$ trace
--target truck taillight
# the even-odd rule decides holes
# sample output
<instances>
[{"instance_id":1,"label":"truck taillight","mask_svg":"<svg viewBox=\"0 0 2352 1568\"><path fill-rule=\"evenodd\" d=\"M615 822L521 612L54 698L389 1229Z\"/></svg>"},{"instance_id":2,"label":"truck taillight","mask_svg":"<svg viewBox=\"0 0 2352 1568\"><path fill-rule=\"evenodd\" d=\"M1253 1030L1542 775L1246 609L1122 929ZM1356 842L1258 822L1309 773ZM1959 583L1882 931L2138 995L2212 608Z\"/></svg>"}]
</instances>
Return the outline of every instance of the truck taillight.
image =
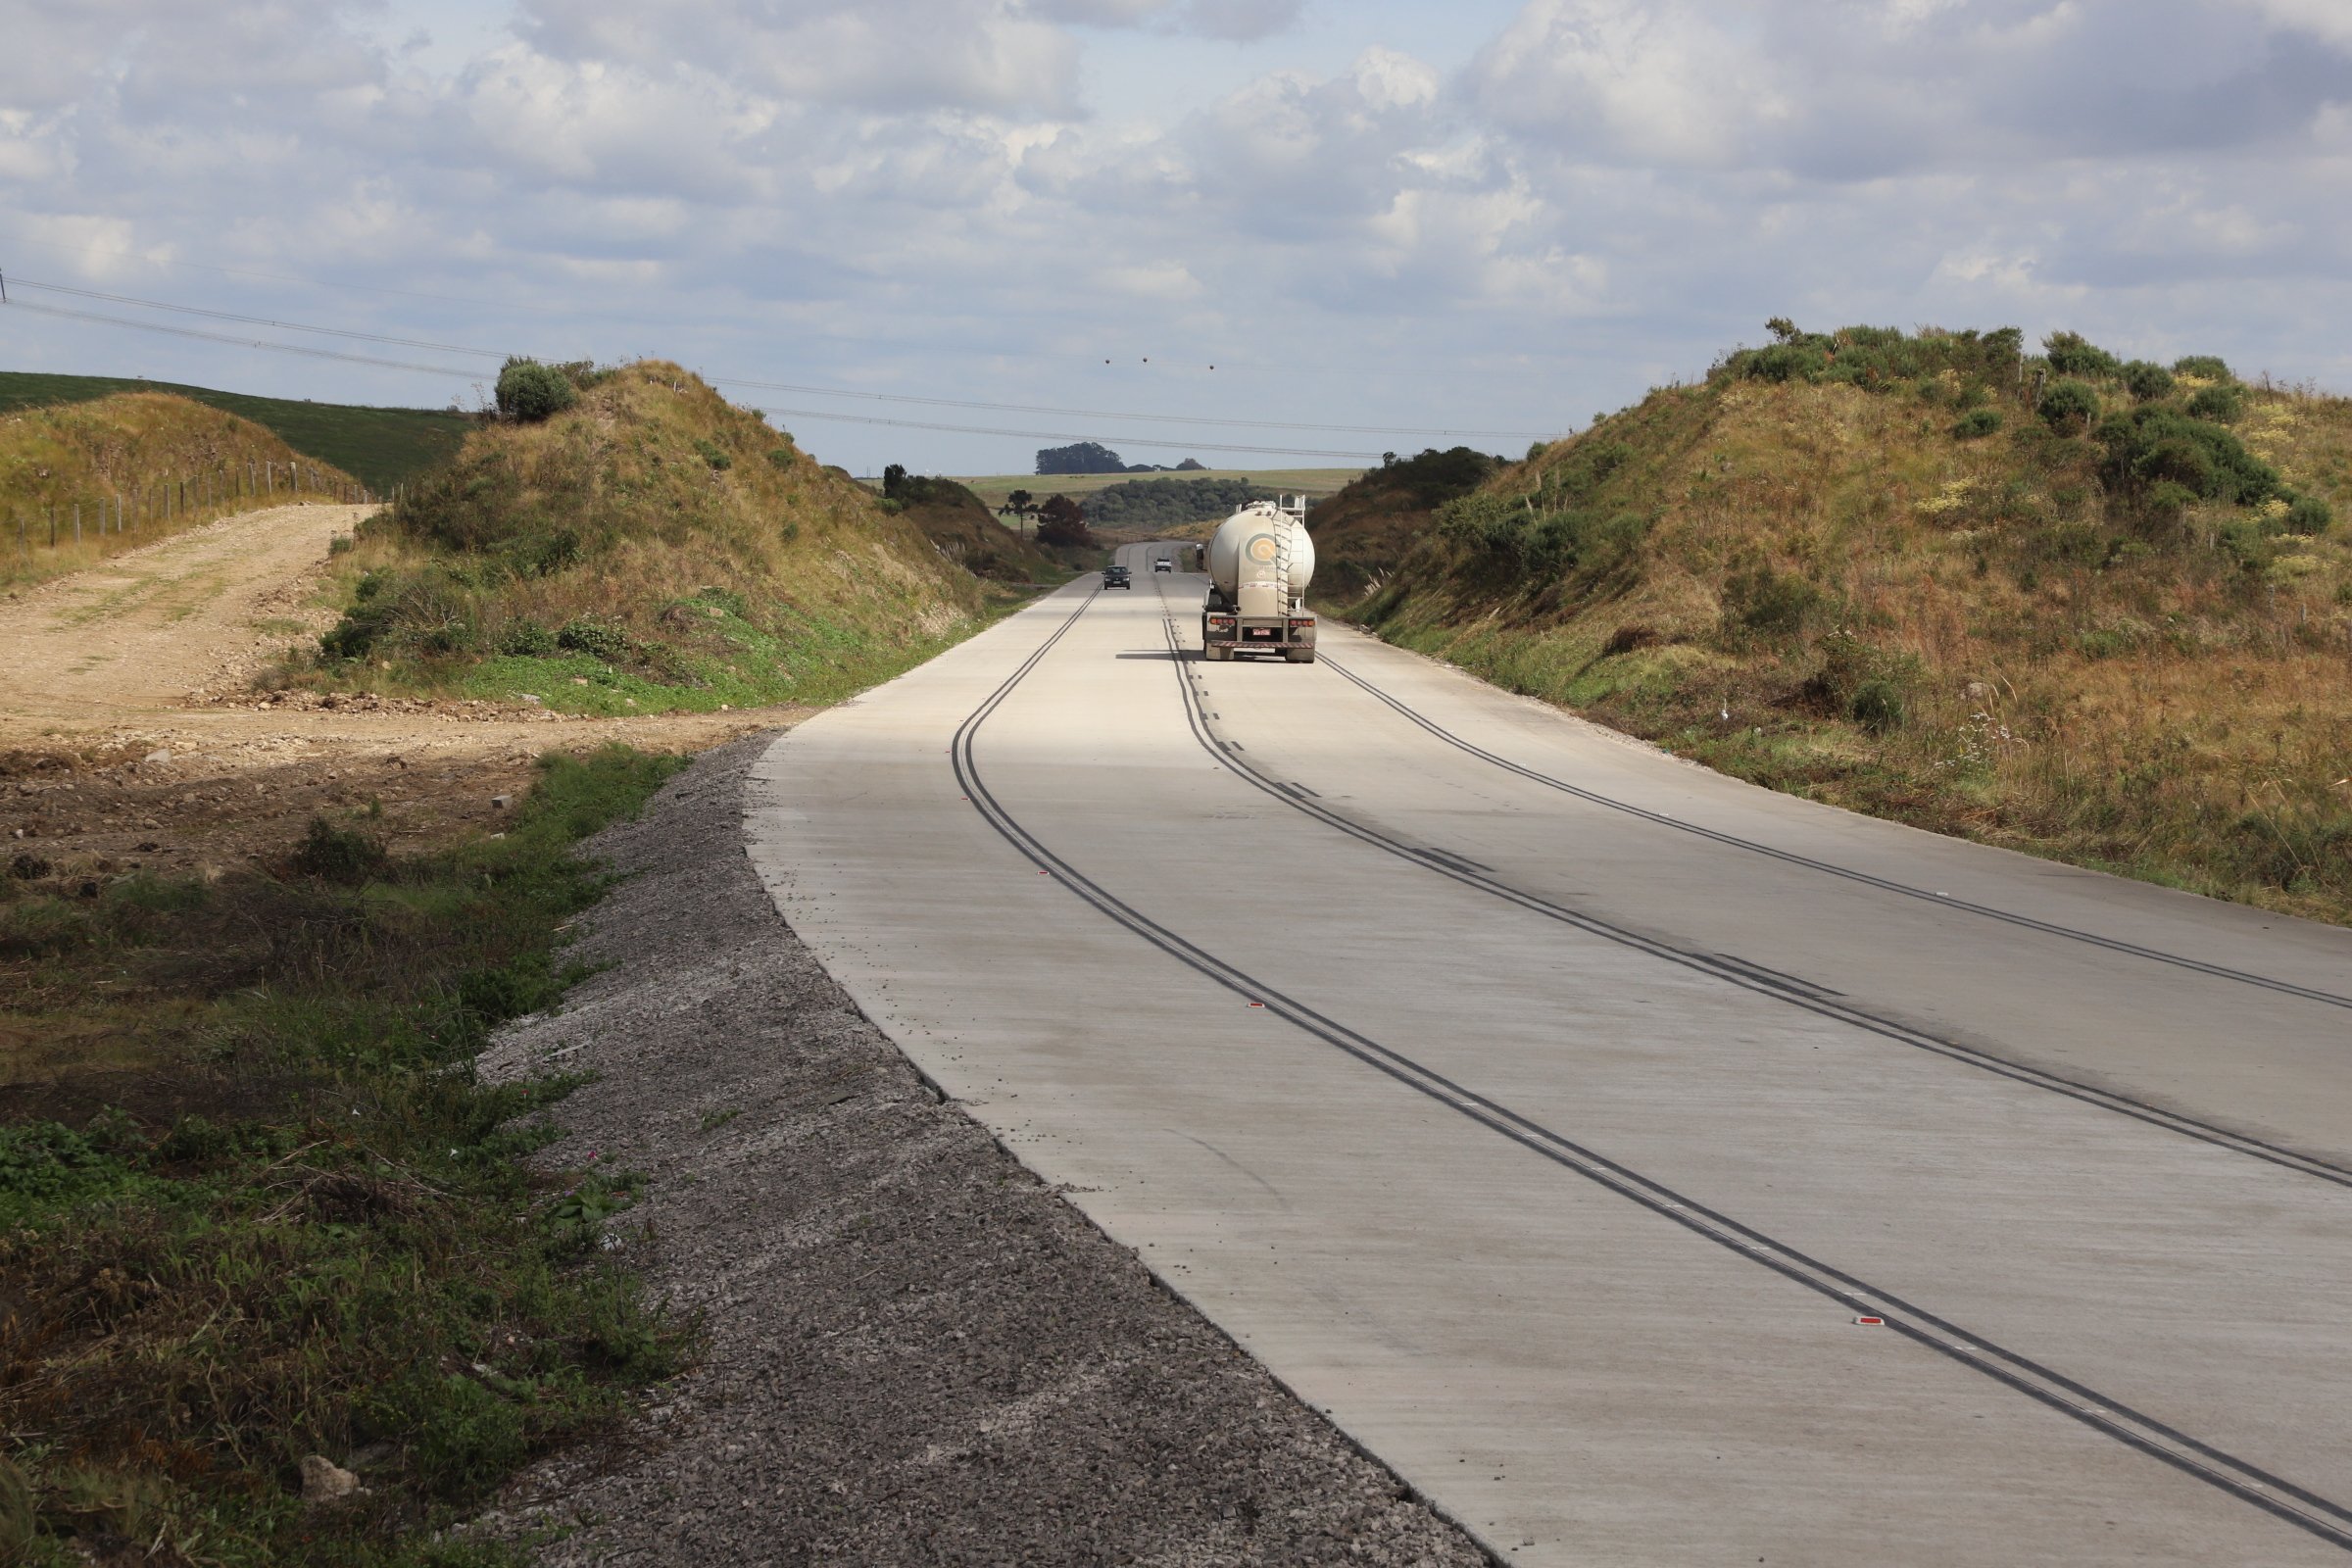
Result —
<instances>
[{"instance_id":1,"label":"truck taillight","mask_svg":"<svg viewBox=\"0 0 2352 1568\"><path fill-rule=\"evenodd\" d=\"M1289 621L1290 627L1295 630L1311 628L1315 623L1312 618L1294 618Z\"/></svg>"}]
</instances>

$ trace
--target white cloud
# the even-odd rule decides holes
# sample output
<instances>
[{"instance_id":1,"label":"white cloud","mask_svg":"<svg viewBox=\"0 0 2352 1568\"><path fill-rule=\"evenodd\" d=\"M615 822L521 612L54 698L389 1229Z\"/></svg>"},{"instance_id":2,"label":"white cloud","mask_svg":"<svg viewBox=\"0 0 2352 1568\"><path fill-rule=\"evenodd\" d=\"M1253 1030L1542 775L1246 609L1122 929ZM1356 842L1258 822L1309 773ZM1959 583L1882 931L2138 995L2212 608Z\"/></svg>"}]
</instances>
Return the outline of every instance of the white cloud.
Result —
<instances>
[{"instance_id":1,"label":"white cloud","mask_svg":"<svg viewBox=\"0 0 2352 1568\"><path fill-rule=\"evenodd\" d=\"M1406 0L1361 0L1360 14L1236 0L534 0L428 51L406 47L415 17L268 1L93 0L28 11L0 66L0 261L24 272L463 341L602 355L656 352L784 379L1036 402L1383 423L1483 417L1512 429L1556 404L1579 421L1671 367L1691 372L1767 318L2080 328L2135 353L2206 348L2301 375L2337 373L2323 322L2352 303L2352 11L2331 0L1531 0L1455 71L1380 42ZM1120 63L1107 79L1250 62L1239 89L1171 94L1181 111L1087 115L1076 94L1090 51ZM180 377L331 395L375 372L185 352ZM985 443L812 425L812 440L937 466ZM23 335L59 353L183 351L158 339ZM247 274L330 280L361 292L299 292ZM1217 364L1199 386L1163 367Z\"/></svg>"}]
</instances>

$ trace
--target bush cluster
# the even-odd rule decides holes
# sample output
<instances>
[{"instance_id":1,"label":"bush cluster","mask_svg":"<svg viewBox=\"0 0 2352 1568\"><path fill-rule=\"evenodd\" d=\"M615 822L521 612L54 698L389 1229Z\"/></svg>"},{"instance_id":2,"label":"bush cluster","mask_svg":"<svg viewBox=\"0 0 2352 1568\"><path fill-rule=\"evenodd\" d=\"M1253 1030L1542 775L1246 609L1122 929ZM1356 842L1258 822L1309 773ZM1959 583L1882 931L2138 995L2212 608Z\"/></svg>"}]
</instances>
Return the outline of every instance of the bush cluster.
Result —
<instances>
[{"instance_id":1,"label":"bush cluster","mask_svg":"<svg viewBox=\"0 0 2352 1568\"><path fill-rule=\"evenodd\" d=\"M1816 586L1799 575L1776 573L1770 565L1758 565L1736 571L1727 579L1722 598L1722 613L1728 632L1772 637L1791 637L1803 629L1822 606L1823 597Z\"/></svg>"},{"instance_id":2,"label":"bush cluster","mask_svg":"<svg viewBox=\"0 0 2352 1568\"><path fill-rule=\"evenodd\" d=\"M1597 509L1537 510L1531 499L1481 492L1457 497L1438 508L1435 526L1440 536L1470 548L1492 565L1508 565L1531 586L1553 582L1572 570L1598 571L1624 559L1646 534L1649 520L1636 513Z\"/></svg>"},{"instance_id":3,"label":"bush cluster","mask_svg":"<svg viewBox=\"0 0 2352 1568\"><path fill-rule=\"evenodd\" d=\"M526 422L536 422L575 406L579 390L561 368L518 357L507 360L499 375L495 391L497 409L505 416Z\"/></svg>"},{"instance_id":4,"label":"bush cluster","mask_svg":"<svg viewBox=\"0 0 2352 1568\"><path fill-rule=\"evenodd\" d=\"M1243 479L1154 479L1129 481L1106 486L1090 496L1085 509L1090 522L1106 526L1166 526L1226 516L1250 501L1273 497L1275 491Z\"/></svg>"},{"instance_id":5,"label":"bush cluster","mask_svg":"<svg viewBox=\"0 0 2352 1568\"><path fill-rule=\"evenodd\" d=\"M1720 363L1710 375L1780 382L1845 383L1886 393L1950 371L1967 381L2010 382L2015 379L2024 338L2019 328L1960 332L1925 331L1912 336L1890 327L1850 326L1827 333L1804 332L1784 317L1767 323L1777 341L1763 348L1739 350Z\"/></svg>"},{"instance_id":6,"label":"bush cluster","mask_svg":"<svg viewBox=\"0 0 2352 1568\"><path fill-rule=\"evenodd\" d=\"M2282 492L2282 484L2277 470L2247 450L2235 436L2219 425L2167 407L2145 405L2127 414L2115 414L2100 421L2093 435L2105 453L2100 475L2111 491L2137 495L2158 482L2169 481L2198 497L2242 506L2258 506Z\"/></svg>"}]
</instances>

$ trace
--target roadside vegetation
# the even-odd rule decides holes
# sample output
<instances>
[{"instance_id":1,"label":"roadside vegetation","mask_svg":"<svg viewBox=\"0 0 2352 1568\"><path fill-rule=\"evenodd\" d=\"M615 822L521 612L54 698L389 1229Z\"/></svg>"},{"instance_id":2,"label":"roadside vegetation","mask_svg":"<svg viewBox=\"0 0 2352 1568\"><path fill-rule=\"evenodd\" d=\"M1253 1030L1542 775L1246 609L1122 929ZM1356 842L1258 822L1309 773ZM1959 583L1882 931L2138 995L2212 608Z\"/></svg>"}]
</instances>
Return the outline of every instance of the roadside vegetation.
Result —
<instances>
[{"instance_id":1,"label":"roadside vegetation","mask_svg":"<svg viewBox=\"0 0 2352 1568\"><path fill-rule=\"evenodd\" d=\"M1006 584L1059 583L1071 575L1067 565L1016 530L1004 523L967 488L954 479L910 474L895 464L883 475L883 511L906 516L942 555L980 578Z\"/></svg>"},{"instance_id":2,"label":"roadside vegetation","mask_svg":"<svg viewBox=\"0 0 2352 1568\"><path fill-rule=\"evenodd\" d=\"M967 633L1026 591L990 590L933 545L918 525L839 470L818 465L783 433L673 365L648 361L621 368L510 366L499 386L509 418L474 431L454 463L404 489L399 505L365 522L337 561L331 590L344 612L315 656L277 676L292 687L535 701L552 710L613 713L832 701L912 665Z\"/></svg>"},{"instance_id":3,"label":"roadside vegetation","mask_svg":"<svg viewBox=\"0 0 2352 1568\"><path fill-rule=\"evenodd\" d=\"M2352 400L2236 378L2219 359L2128 363L2069 333L2028 356L2017 332L1804 331L1779 319L1772 344L1728 355L1699 385L1672 387L1476 481L1404 494L1378 469L1315 512L1318 549L1333 565L1324 602L1394 641L1448 659L1503 685L1561 703L1740 777L1918 825L2318 918L2352 923L2352 539L2340 517L2352 494Z\"/></svg>"},{"instance_id":4,"label":"roadside vegetation","mask_svg":"<svg viewBox=\"0 0 2352 1568\"><path fill-rule=\"evenodd\" d=\"M1123 473L1084 474L957 476L959 481L992 510L1007 505L1015 491L1027 492L1040 499L1056 492L1088 504L1096 493L1136 481ZM1333 495L1363 472L1362 468L1240 469L1207 469L1185 472L1188 480L1209 479L1248 482L1271 491L1286 491L1317 496Z\"/></svg>"},{"instance_id":5,"label":"roadside vegetation","mask_svg":"<svg viewBox=\"0 0 2352 1568\"><path fill-rule=\"evenodd\" d=\"M363 407L263 397L173 383L113 377L0 371L0 413L93 401L127 393L160 393L204 404L269 429L293 450L355 477L380 495L453 458L478 420L453 411Z\"/></svg>"},{"instance_id":6,"label":"roadside vegetation","mask_svg":"<svg viewBox=\"0 0 2352 1568\"><path fill-rule=\"evenodd\" d=\"M434 1538L533 1455L610 1422L634 1389L670 1374L690 1350L691 1329L649 1306L629 1272L631 1174L597 1167L548 1174L520 1163L546 1138L536 1115L564 1086L484 1086L470 1066L495 1025L556 1004L575 976L558 933L607 886L573 846L604 823L633 813L678 763L615 748L582 759L550 758L505 833L404 857L388 854L365 811L318 819L272 860L219 879L138 877L59 889L22 855L0 888L0 1560L37 1564L490 1564L506 1552ZM52 1048L61 1035L78 1042L66 1066Z\"/></svg>"},{"instance_id":7,"label":"roadside vegetation","mask_svg":"<svg viewBox=\"0 0 2352 1568\"><path fill-rule=\"evenodd\" d=\"M1209 520L1220 521L1249 501L1271 498L1276 492L1248 480L1205 478L1138 480L1106 486L1088 497L1084 504L1086 520L1092 527L1151 531Z\"/></svg>"},{"instance_id":8,"label":"roadside vegetation","mask_svg":"<svg viewBox=\"0 0 2352 1568\"><path fill-rule=\"evenodd\" d=\"M206 405L159 392L133 392L0 414L0 585L43 580L234 514L303 500L357 500L357 483L350 475L293 449L265 426Z\"/></svg>"}]
</instances>

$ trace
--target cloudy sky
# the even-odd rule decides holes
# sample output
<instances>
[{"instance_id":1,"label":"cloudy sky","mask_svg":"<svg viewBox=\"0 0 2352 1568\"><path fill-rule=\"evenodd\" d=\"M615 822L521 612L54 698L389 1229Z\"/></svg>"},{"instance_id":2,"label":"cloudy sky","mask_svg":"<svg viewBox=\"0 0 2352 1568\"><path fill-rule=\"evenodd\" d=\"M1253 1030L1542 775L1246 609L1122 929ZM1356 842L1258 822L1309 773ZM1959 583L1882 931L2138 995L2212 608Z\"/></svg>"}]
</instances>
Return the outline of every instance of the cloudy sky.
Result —
<instances>
[{"instance_id":1,"label":"cloudy sky","mask_svg":"<svg viewBox=\"0 0 2352 1568\"><path fill-rule=\"evenodd\" d=\"M0 258L14 301L408 366L278 353L27 310L0 309L0 367L146 375L288 396L427 406L473 400L504 351L605 360L660 354L704 370L835 463L955 472L1024 471L1043 437L1099 436L1137 462L1300 463L1248 447L1368 454L1457 440L1511 452L1704 368L1779 313L1806 322L2071 327L2132 356L2219 352L2242 369L2352 392L2352 0L0 0ZM265 328L122 301L147 301L412 340L401 345Z\"/></svg>"}]
</instances>

